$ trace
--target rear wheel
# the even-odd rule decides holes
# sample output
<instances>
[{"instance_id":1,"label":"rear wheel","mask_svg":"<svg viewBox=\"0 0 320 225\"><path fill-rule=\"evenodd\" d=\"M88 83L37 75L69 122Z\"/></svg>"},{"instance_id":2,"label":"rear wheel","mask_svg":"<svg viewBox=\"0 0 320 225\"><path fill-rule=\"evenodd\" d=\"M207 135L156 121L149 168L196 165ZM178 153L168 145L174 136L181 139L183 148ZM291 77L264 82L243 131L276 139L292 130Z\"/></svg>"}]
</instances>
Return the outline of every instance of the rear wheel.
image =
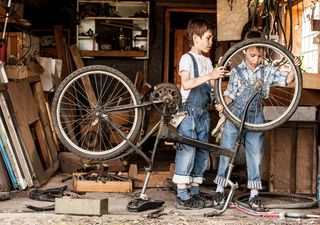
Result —
<instances>
[{"instance_id":1,"label":"rear wheel","mask_svg":"<svg viewBox=\"0 0 320 225\"><path fill-rule=\"evenodd\" d=\"M233 68L241 63L244 58L244 50L250 47L260 47L264 49L265 57L262 64L268 64L273 66L280 70L293 70L294 78L295 78L294 82L285 87L281 86L273 86L270 88L270 92L268 96L260 102L263 109L264 118L264 122L258 124L247 122L244 125L245 129L255 131L263 131L275 128L275 127L279 126L288 120L293 114L298 106L300 100L302 89L302 80L300 68L294 65L294 56L283 46L271 40L260 38L254 38L256 39L251 39L240 42L232 46L226 53L218 65L227 67L229 71ZM232 105L227 105L224 98L224 91L228 85L229 77L228 75L223 78L221 78L215 82L215 86L217 94L217 99L224 107L224 113L226 117L236 125L239 126L242 118L239 118L231 111Z\"/></svg>"},{"instance_id":2,"label":"rear wheel","mask_svg":"<svg viewBox=\"0 0 320 225\"><path fill-rule=\"evenodd\" d=\"M56 132L61 142L72 152L84 158L99 160L105 160L112 159L126 153L130 148L128 141L135 142L140 131L142 118L142 109L137 107L140 103L139 95L132 82L121 72L110 67L98 65L93 65L82 68L72 73L62 81L55 93L52 106L53 122Z\"/></svg>"}]
</instances>

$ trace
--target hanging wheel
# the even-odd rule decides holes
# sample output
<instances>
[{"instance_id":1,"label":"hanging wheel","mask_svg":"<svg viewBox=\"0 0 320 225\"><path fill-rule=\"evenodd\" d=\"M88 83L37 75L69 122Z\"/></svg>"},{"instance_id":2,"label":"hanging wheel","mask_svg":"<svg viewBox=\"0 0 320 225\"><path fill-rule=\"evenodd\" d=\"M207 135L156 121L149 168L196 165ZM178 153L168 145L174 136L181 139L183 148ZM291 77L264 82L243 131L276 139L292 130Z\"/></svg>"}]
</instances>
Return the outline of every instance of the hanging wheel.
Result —
<instances>
[{"instance_id":1,"label":"hanging wheel","mask_svg":"<svg viewBox=\"0 0 320 225\"><path fill-rule=\"evenodd\" d=\"M52 104L53 124L59 138L62 143L67 149L81 157L90 159L101 160L105 160L112 159L126 153L130 149L127 139L134 143L140 131L142 116L142 109L137 107L140 103L139 95L132 82L123 74L119 71L106 66L94 65L82 68L72 73L63 80L56 91Z\"/></svg>"},{"instance_id":2,"label":"hanging wheel","mask_svg":"<svg viewBox=\"0 0 320 225\"><path fill-rule=\"evenodd\" d=\"M275 128L275 127L279 126L288 120L293 114L298 106L300 100L302 89L302 81L301 72L299 67L294 66L294 56L283 46L273 41L262 38L256 38L240 42L234 45L228 50L219 63L220 66L225 66L229 71L237 65L241 63L244 58L244 50L250 47L263 47L265 56L263 60L263 64L268 64L272 65L280 70L293 70L295 81L286 87L278 86L272 86L269 95L259 103L263 106L264 121L260 124L245 122L244 127L249 130L256 131L263 131ZM217 94L217 99L224 107L224 113L226 117L236 125L240 126L241 119L234 115L231 110L232 104L228 106L225 101L223 95L228 83L229 77L227 74L224 78L221 78L215 82L215 86Z\"/></svg>"}]
</instances>

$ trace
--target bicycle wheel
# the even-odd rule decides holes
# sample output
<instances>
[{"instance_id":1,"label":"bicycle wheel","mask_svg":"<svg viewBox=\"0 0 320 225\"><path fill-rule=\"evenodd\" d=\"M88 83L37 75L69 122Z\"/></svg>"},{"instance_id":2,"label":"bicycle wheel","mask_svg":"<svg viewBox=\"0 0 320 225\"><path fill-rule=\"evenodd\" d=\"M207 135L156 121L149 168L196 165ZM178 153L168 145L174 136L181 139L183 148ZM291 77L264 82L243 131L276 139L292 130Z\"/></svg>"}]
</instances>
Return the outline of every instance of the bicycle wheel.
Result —
<instances>
[{"instance_id":1,"label":"bicycle wheel","mask_svg":"<svg viewBox=\"0 0 320 225\"><path fill-rule=\"evenodd\" d=\"M262 63L266 65L271 65L281 71L288 70L286 71L292 70L295 78L294 82L287 86L280 86L272 85L270 88L269 94L260 102L264 118L264 122L260 123L244 122L244 128L253 131L263 131L273 129L287 121L293 114L298 106L300 100L302 89L302 80L300 68L294 65L294 56L283 46L271 40L262 38L254 38L256 39L251 39L240 42L232 46L226 53L218 65L227 67L229 71L241 63L244 58L244 50L250 47L258 47L264 49L264 56ZM227 105L224 98L224 92L227 87L229 79L229 75L227 75L223 78L221 78L215 82L215 88L218 102L224 106L224 115L237 126L239 127L242 118L237 117L232 111L232 104Z\"/></svg>"},{"instance_id":2,"label":"bicycle wheel","mask_svg":"<svg viewBox=\"0 0 320 225\"><path fill-rule=\"evenodd\" d=\"M61 142L67 149L81 157L90 159L101 160L105 160L112 159L126 152L130 146L127 140L135 142L140 131L142 116L142 109L137 107L140 103L139 94L131 81L123 74L119 71L109 67L98 65L93 65L82 68L72 73L62 81L55 93L52 104L53 124L56 132Z\"/></svg>"}]
</instances>

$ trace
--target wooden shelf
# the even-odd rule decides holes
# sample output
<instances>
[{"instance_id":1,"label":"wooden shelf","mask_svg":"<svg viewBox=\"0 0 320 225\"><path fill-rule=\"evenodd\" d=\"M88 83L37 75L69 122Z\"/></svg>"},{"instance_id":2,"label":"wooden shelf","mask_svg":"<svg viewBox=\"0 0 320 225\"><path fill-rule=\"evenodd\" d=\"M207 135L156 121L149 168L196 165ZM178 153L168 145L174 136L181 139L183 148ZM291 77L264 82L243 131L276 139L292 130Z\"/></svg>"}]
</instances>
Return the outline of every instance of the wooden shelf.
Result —
<instances>
[{"instance_id":1,"label":"wooden shelf","mask_svg":"<svg viewBox=\"0 0 320 225\"><path fill-rule=\"evenodd\" d=\"M147 54L146 53L145 51L135 51L131 50L127 51L116 50L104 51L101 50L97 51L86 50L83 50L79 51L81 56L84 57L143 57Z\"/></svg>"}]
</instances>

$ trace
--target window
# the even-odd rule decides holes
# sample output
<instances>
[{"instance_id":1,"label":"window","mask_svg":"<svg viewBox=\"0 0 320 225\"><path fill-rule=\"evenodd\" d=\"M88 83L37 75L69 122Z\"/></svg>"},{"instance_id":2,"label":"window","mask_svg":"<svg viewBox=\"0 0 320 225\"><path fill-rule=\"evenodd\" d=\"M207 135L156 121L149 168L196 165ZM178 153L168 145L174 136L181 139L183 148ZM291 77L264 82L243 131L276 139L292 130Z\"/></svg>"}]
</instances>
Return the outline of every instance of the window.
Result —
<instances>
[{"instance_id":1,"label":"window","mask_svg":"<svg viewBox=\"0 0 320 225\"><path fill-rule=\"evenodd\" d=\"M302 18L302 30L301 51L301 55L303 58L302 63L303 61L302 68L305 72L312 73L318 73L319 71L319 44L314 44L314 39L318 34L319 36L320 32L318 31L313 31L311 30L311 26L312 20L311 22L312 9L313 8L309 7L305 9L304 10ZM320 19L320 4L318 1L315 5L314 12L314 19Z\"/></svg>"}]
</instances>

